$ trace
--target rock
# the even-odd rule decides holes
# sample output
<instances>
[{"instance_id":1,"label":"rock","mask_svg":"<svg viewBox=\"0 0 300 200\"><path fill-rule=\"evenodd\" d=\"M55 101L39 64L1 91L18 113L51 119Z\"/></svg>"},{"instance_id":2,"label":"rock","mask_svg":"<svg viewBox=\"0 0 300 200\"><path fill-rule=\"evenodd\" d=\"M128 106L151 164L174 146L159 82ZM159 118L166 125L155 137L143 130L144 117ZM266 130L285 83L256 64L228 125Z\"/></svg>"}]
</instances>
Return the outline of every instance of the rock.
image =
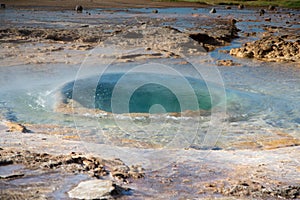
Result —
<instances>
[{"instance_id":1,"label":"rock","mask_svg":"<svg viewBox=\"0 0 300 200\"><path fill-rule=\"evenodd\" d=\"M218 66L230 66L239 65L235 63L231 60L218 60L217 63Z\"/></svg>"},{"instance_id":2,"label":"rock","mask_svg":"<svg viewBox=\"0 0 300 200\"><path fill-rule=\"evenodd\" d=\"M68 192L68 194L70 198L83 199L107 199L111 197L111 193L115 188L115 187L112 181L108 180L101 180L97 179L95 180L91 180L80 182L75 188Z\"/></svg>"},{"instance_id":3,"label":"rock","mask_svg":"<svg viewBox=\"0 0 300 200\"><path fill-rule=\"evenodd\" d=\"M12 122L6 122L6 126L8 126L8 128L7 132L19 132L26 133L30 133L31 131L27 129L24 125L18 123Z\"/></svg>"},{"instance_id":4,"label":"rock","mask_svg":"<svg viewBox=\"0 0 300 200\"><path fill-rule=\"evenodd\" d=\"M130 166L130 169L128 173L129 173L130 177L134 178L135 179L143 178L145 174L144 173L144 169L139 165L134 165L136 166L132 165L134 166Z\"/></svg>"},{"instance_id":5,"label":"rock","mask_svg":"<svg viewBox=\"0 0 300 200\"><path fill-rule=\"evenodd\" d=\"M12 173L10 174L0 174L0 179L13 179L22 177L26 174L20 173Z\"/></svg>"},{"instance_id":6,"label":"rock","mask_svg":"<svg viewBox=\"0 0 300 200\"><path fill-rule=\"evenodd\" d=\"M231 20L230 18L230 22L232 25L236 24L237 20L233 18Z\"/></svg>"},{"instance_id":7,"label":"rock","mask_svg":"<svg viewBox=\"0 0 300 200\"><path fill-rule=\"evenodd\" d=\"M244 5L243 4L239 4L238 7L238 9L244 9Z\"/></svg>"},{"instance_id":8,"label":"rock","mask_svg":"<svg viewBox=\"0 0 300 200\"><path fill-rule=\"evenodd\" d=\"M159 10L156 9L152 10L152 13L158 13L158 11Z\"/></svg>"},{"instance_id":9,"label":"rock","mask_svg":"<svg viewBox=\"0 0 300 200\"><path fill-rule=\"evenodd\" d=\"M256 32L252 32L248 33L250 32L245 32L243 35L247 37L254 36L256 36Z\"/></svg>"},{"instance_id":10,"label":"rock","mask_svg":"<svg viewBox=\"0 0 300 200\"><path fill-rule=\"evenodd\" d=\"M129 173L128 175L129 170L130 170L128 166L124 165L117 165L119 166L115 166L112 171L111 174L113 177L119 180L123 180L123 181L129 177Z\"/></svg>"},{"instance_id":11,"label":"rock","mask_svg":"<svg viewBox=\"0 0 300 200\"><path fill-rule=\"evenodd\" d=\"M93 160L83 160L82 163L86 169L86 170L95 169L96 167L95 162L94 164Z\"/></svg>"},{"instance_id":12,"label":"rock","mask_svg":"<svg viewBox=\"0 0 300 200\"><path fill-rule=\"evenodd\" d=\"M82 13L83 9L84 8L80 5L76 5L75 10L76 11L78 12L76 13Z\"/></svg>"},{"instance_id":13,"label":"rock","mask_svg":"<svg viewBox=\"0 0 300 200\"><path fill-rule=\"evenodd\" d=\"M58 161L50 160L50 161L42 163L41 166L43 168L54 169L58 167L58 166L62 164L62 163Z\"/></svg>"},{"instance_id":14,"label":"rock","mask_svg":"<svg viewBox=\"0 0 300 200\"><path fill-rule=\"evenodd\" d=\"M6 4L0 4L0 8L3 9L5 9L6 8Z\"/></svg>"},{"instance_id":15,"label":"rock","mask_svg":"<svg viewBox=\"0 0 300 200\"><path fill-rule=\"evenodd\" d=\"M226 9L231 9L231 7L230 6L226 6Z\"/></svg>"},{"instance_id":16,"label":"rock","mask_svg":"<svg viewBox=\"0 0 300 200\"><path fill-rule=\"evenodd\" d=\"M292 186L294 185L288 185L290 186L286 186L277 190L277 196L283 197L289 199L295 199L299 197L300 195L300 186L298 185Z\"/></svg>"},{"instance_id":17,"label":"rock","mask_svg":"<svg viewBox=\"0 0 300 200\"><path fill-rule=\"evenodd\" d=\"M238 183L233 184L228 187L226 187L221 189L221 193L231 196L237 196L242 197L240 196L260 197L264 197L267 199L270 199L266 197L273 197L271 199L298 199L300 190L300 186L299 185L295 185L279 186L271 187L259 182L258 182L246 180L242 181L238 181Z\"/></svg>"},{"instance_id":18,"label":"rock","mask_svg":"<svg viewBox=\"0 0 300 200\"><path fill-rule=\"evenodd\" d=\"M227 50L218 50L219 53L223 53L227 54L231 51Z\"/></svg>"},{"instance_id":19,"label":"rock","mask_svg":"<svg viewBox=\"0 0 300 200\"><path fill-rule=\"evenodd\" d=\"M263 145L264 149L270 150L271 149L281 148L285 147L298 146L300 145L300 140L294 138L290 138L289 137L285 138L275 139L271 140L271 139L266 141L262 141L261 144Z\"/></svg>"},{"instance_id":20,"label":"rock","mask_svg":"<svg viewBox=\"0 0 300 200\"><path fill-rule=\"evenodd\" d=\"M13 161L8 158L9 159L1 158L0 159L0 166L9 165L13 164Z\"/></svg>"},{"instance_id":21,"label":"rock","mask_svg":"<svg viewBox=\"0 0 300 200\"><path fill-rule=\"evenodd\" d=\"M223 22L227 24L227 27L221 30L215 30L209 34L201 32L197 33L198 32L193 32L188 34L190 38L191 38L196 41L200 44L206 49L204 50L210 51L214 50L216 47L217 46L221 46L225 45L231 41L233 39L238 37L238 33L239 29L231 22L227 20ZM215 36L221 33L223 34L217 37Z\"/></svg>"},{"instance_id":22,"label":"rock","mask_svg":"<svg viewBox=\"0 0 300 200\"><path fill-rule=\"evenodd\" d=\"M210 13L216 13L216 9L214 8L213 7L210 11Z\"/></svg>"},{"instance_id":23,"label":"rock","mask_svg":"<svg viewBox=\"0 0 300 200\"><path fill-rule=\"evenodd\" d=\"M260 16L261 16L265 14L265 10L264 9L260 9L260 13L259 11Z\"/></svg>"},{"instance_id":24,"label":"rock","mask_svg":"<svg viewBox=\"0 0 300 200\"><path fill-rule=\"evenodd\" d=\"M116 165L112 170L111 175L116 178L120 180L124 180L130 177L136 179L138 179L144 177L144 169L140 166L139 165L133 166L127 167L129 166L123 165Z\"/></svg>"},{"instance_id":25,"label":"rock","mask_svg":"<svg viewBox=\"0 0 300 200\"><path fill-rule=\"evenodd\" d=\"M290 62L300 62L300 41L298 40L294 41L282 36L268 36L251 43L244 44L241 48L231 49L229 54L239 57L254 58L267 61L276 62L283 62L281 61Z\"/></svg>"},{"instance_id":26,"label":"rock","mask_svg":"<svg viewBox=\"0 0 300 200\"><path fill-rule=\"evenodd\" d=\"M276 10L276 7L272 5L271 4L268 8L268 10L272 11Z\"/></svg>"},{"instance_id":27,"label":"rock","mask_svg":"<svg viewBox=\"0 0 300 200\"><path fill-rule=\"evenodd\" d=\"M128 173L130 169L128 166L124 165L116 165L118 166L114 166L112 171L115 172L117 172Z\"/></svg>"},{"instance_id":28,"label":"rock","mask_svg":"<svg viewBox=\"0 0 300 200\"><path fill-rule=\"evenodd\" d=\"M266 18L263 20L270 22L271 20L271 18Z\"/></svg>"}]
</instances>

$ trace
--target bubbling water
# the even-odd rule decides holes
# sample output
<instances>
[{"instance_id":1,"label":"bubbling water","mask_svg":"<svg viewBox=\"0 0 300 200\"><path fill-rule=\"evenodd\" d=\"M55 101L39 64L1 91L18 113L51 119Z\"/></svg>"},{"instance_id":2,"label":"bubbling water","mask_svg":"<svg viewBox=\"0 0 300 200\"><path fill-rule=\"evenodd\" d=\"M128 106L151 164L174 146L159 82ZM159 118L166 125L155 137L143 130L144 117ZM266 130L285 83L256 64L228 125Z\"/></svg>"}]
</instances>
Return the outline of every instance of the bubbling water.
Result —
<instances>
[{"instance_id":1,"label":"bubbling water","mask_svg":"<svg viewBox=\"0 0 300 200\"><path fill-rule=\"evenodd\" d=\"M150 113L148 112L161 113L180 112L188 110L209 110L216 104L220 102L220 99L213 103L207 87L203 80L196 79L189 77L179 77L172 75L164 75L144 73L137 73L126 75L126 84L121 84L117 85L124 75L121 73L111 73L107 74L103 74L100 78L95 76L70 82L64 85L61 91L63 96L63 101L67 102L70 98L84 106L82 107L99 109L107 112L111 112L119 114L125 113L123 107L126 106L129 113ZM186 80L189 86L185 85L181 80ZM155 109L159 105L163 108ZM134 87L138 82L138 86ZM168 85L172 85L171 89ZM129 95L129 99L125 98ZM196 102L192 100L195 98Z\"/></svg>"}]
</instances>

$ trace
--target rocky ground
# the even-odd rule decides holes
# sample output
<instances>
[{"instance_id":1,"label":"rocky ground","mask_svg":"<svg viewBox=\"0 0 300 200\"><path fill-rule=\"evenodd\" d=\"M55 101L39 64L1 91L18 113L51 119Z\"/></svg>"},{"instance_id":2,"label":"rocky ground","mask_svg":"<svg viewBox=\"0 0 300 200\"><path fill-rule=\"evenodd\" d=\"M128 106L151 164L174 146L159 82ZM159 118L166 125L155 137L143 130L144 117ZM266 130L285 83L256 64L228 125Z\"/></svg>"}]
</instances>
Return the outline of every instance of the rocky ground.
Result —
<instances>
[{"instance_id":1,"label":"rocky ground","mask_svg":"<svg viewBox=\"0 0 300 200\"><path fill-rule=\"evenodd\" d=\"M128 22L128 25L123 27L117 27L112 28L110 24L106 23L101 26L93 27L83 27L67 29L58 29L54 28L50 29L30 28L0 28L0 39L4 61L1 65L6 66L16 64L27 64L62 63L73 64L82 60L79 56L86 56L86 54L76 55L70 51L76 51L83 52L88 51L99 45L115 45L116 47L125 49L131 47L144 47L149 53L127 57L119 55L114 55L122 62L129 62L135 59L151 58L166 58L175 57L180 55L198 55L207 51L211 51L220 46L228 45L231 40L237 37L238 30L230 20L220 20L212 19L204 21L199 21L195 18L199 28L187 31L181 31L175 28L168 26L161 26L161 24L175 20L173 19L161 19L141 18L140 22L134 21ZM28 43L37 47L28 48ZM39 43L45 44L40 47ZM60 52L71 52L63 54ZM208 27L202 29L201 26Z\"/></svg>"},{"instance_id":2,"label":"rocky ground","mask_svg":"<svg viewBox=\"0 0 300 200\"><path fill-rule=\"evenodd\" d=\"M207 199L247 199L251 198L258 199L300 199L299 174L299 162L296 158L300 147L281 148L267 151L248 150L226 151L220 150L210 152L198 150L180 150L181 157L176 159L165 167L156 170L146 169L139 165L132 165L129 160L126 165L120 158L108 158L106 153L108 146L90 143L89 145L97 145L97 149L103 149L102 155L93 156L93 152L86 152L84 144L79 141L66 140L61 138L43 134L35 134L34 141L29 133L13 132L9 134L1 132L2 143L0 165L0 182L2 189L0 195L2 199L55 199L59 198L67 199L71 197L85 199L99 198L138 199L157 199L158 194L164 199L196 198ZM169 155L161 162L168 162L167 157L171 160L172 152L166 149L165 153ZM92 192L85 194L86 186ZM76 149L79 153L71 152ZM42 181L47 178L47 182ZM94 185L99 186L94 189Z\"/></svg>"},{"instance_id":3,"label":"rocky ground","mask_svg":"<svg viewBox=\"0 0 300 200\"><path fill-rule=\"evenodd\" d=\"M91 181L97 181L95 182L81 182L80 184L87 183L87 188L74 189L69 192L69 196L72 198L90 199L109 198L121 196L131 189L127 188L123 188L117 185L115 182L120 182L118 184L129 183L129 180L134 179L143 178L144 176L143 168L140 166L127 166L120 159L108 160L72 152L68 155L52 155L45 153L35 153L28 151L29 150L7 149L1 149L1 154L0 167L4 168L12 166L24 166L24 168L5 174L2 170L0 176L2 188L0 195L2 199L45 199L48 193L54 192L53 189L47 187L37 182L36 183L29 181L26 186L17 188L9 187L5 189L7 186L5 183L13 182L13 180L22 178L23 179L31 178L34 175L38 180L42 173L51 173L62 174L67 174L70 176L74 176L79 173L83 173L89 176ZM29 183L31 185L31 189L27 192ZM92 191L93 185L95 185L95 191ZM27 171L23 173L25 167ZM108 176L107 180L102 180ZM55 183L50 183L50 185L55 185ZM101 191L96 189L101 187ZM106 185L101 186L102 182ZM88 193L84 194L87 189Z\"/></svg>"},{"instance_id":4,"label":"rocky ground","mask_svg":"<svg viewBox=\"0 0 300 200\"><path fill-rule=\"evenodd\" d=\"M243 46L239 48L231 49L230 54L238 57L245 58L253 58L265 61L274 62L300 62L300 36L298 35L288 36L290 35L275 36L273 35L271 36L264 37L254 42L247 43L243 44Z\"/></svg>"}]
</instances>

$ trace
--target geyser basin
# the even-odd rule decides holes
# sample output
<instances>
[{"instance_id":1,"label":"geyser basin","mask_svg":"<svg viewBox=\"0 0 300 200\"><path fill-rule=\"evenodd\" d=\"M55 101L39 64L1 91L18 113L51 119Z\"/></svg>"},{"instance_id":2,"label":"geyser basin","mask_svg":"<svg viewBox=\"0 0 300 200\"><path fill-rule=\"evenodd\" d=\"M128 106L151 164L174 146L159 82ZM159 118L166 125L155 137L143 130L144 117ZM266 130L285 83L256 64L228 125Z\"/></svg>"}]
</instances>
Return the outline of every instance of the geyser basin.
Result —
<instances>
[{"instance_id":1,"label":"geyser basin","mask_svg":"<svg viewBox=\"0 0 300 200\"><path fill-rule=\"evenodd\" d=\"M178 112L189 110L209 110L220 101L215 99L213 101L204 80L194 79L195 78L163 74L139 73L107 73L100 76L95 76L77 80L68 83L64 85L61 91L64 103L67 103L70 98L84 107L94 109L94 108L109 112L121 114L122 113L155 113Z\"/></svg>"}]
</instances>

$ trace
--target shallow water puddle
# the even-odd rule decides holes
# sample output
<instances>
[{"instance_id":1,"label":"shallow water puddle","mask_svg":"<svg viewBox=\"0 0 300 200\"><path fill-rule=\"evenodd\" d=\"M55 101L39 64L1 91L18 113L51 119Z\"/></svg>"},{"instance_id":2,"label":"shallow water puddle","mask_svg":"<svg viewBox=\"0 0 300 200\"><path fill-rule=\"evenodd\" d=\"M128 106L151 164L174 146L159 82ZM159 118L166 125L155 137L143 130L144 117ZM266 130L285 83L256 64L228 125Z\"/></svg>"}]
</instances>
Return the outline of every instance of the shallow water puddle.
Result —
<instances>
[{"instance_id":1,"label":"shallow water puddle","mask_svg":"<svg viewBox=\"0 0 300 200\"><path fill-rule=\"evenodd\" d=\"M15 196L23 194L23 198L32 198L39 195L39 193L48 193L49 197L57 199L64 199L68 198L67 192L70 190L80 182L91 178L85 174L69 174L64 172L52 170L28 169L24 165L18 164L11 164L13 165L0 166L0 185L2 192L4 192L9 196ZM24 190L28 190L26 194L24 194Z\"/></svg>"}]
</instances>

